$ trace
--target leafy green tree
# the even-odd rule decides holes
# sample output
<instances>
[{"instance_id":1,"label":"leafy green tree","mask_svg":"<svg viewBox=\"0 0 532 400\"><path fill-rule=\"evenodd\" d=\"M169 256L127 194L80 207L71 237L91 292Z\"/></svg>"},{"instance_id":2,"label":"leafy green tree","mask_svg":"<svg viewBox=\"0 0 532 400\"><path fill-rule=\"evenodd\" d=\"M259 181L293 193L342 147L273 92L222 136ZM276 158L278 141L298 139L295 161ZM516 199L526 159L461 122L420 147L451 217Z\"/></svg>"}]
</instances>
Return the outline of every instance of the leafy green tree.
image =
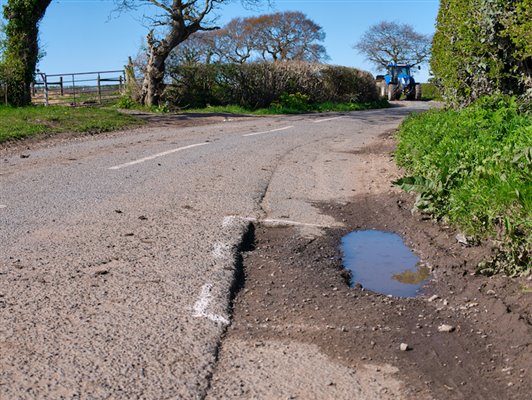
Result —
<instances>
[{"instance_id":1,"label":"leafy green tree","mask_svg":"<svg viewBox=\"0 0 532 400\"><path fill-rule=\"evenodd\" d=\"M39 57L38 34L38 26L51 0L8 0L2 12L7 22L5 26L5 48L2 66L4 73L4 78L7 82L8 88L8 102L16 106L23 106L31 103L31 84L34 78L36 66Z\"/></svg>"}]
</instances>

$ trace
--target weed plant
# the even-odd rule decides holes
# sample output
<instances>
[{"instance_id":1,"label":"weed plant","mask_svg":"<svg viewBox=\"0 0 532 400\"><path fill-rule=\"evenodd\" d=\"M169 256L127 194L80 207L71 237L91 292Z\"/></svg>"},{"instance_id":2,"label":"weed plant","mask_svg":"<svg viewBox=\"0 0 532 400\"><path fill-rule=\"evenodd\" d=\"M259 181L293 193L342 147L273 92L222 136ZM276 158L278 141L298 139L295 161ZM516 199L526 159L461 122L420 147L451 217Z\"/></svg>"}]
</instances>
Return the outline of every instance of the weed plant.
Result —
<instances>
[{"instance_id":1,"label":"weed plant","mask_svg":"<svg viewBox=\"0 0 532 400\"><path fill-rule=\"evenodd\" d=\"M398 164L406 169L411 175L396 182L401 188L418 192L416 207L424 212L457 225L464 233L480 238L493 238L499 246L500 251L494 260L481 266L483 272L491 273L501 271L511 275L531 274L530 251L532 231L532 114L520 113L515 98L499 97L484 97L462 111L444 110L434 110L408 118L401 127L396 157Z\"/></svg>"}]
</instances>

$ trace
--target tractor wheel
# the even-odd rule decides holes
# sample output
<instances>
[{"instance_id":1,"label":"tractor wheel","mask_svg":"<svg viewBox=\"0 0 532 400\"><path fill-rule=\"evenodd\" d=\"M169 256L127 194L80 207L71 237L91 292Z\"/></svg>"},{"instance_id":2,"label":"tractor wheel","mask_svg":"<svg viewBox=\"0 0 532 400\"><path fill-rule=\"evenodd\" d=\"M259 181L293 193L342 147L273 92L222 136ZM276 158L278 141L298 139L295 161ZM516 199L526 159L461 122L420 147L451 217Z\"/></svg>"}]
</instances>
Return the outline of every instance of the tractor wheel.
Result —
<instances>
[{"instance_id":1,"label":"tractor wheel","mask_svg":"<svg viewBox=\"0 0 532 400\"><path fill-rule=\"evenodd\" d=\"M378 75L376 81L376 85L379 91L379 95L382 97L386 97L387 95L387 85L385 81L382 77L382 75Z\"/></svg>"},{"instance_id":2,"label":"tractor wheel","mask_svg":"<svg viewBox=\"0 0 532 400\"><path fill-rule=\"evenodd\" d=\"M410 101L413 100L415 100L415 90L413 89L406 95L406 99Z\"/></svg>"},{"instance_id":3,"label":"tractor wheel","mask_svg":"<svg viewBox=\"0 0 532 400\"><path fill-rule=\"evenodd\" d=\"M397 85L395 84L389 84L388 87L388 99L389 101L396 100L397 98L396 89L397 91Z\"/></svg>"},{"instance_id":4,"label":"tractor wheel","mask_svg":"<svg viewBox=\"0 0 532 400\"><path fill-rule=\"evenodd\" d=\"M415 87L415 100L421 100L422 98L422 91L421 84L417 83Z\"/></svg>"}]
</instances>

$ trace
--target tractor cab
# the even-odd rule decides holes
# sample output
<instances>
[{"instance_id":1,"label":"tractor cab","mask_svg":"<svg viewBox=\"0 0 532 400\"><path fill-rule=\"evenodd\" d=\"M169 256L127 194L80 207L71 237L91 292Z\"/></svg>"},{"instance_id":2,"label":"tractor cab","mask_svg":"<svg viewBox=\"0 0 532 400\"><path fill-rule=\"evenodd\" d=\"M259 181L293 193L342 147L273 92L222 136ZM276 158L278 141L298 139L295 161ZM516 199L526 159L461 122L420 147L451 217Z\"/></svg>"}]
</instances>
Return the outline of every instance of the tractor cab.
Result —
<instances>
[{"instance_id":1,"label":"tractor cab","mask_svg":"<svg viewBox=\"0 0 532 400\"><path fill-rule=\"evenodd\" d=\"M396 64L390 63L387 67L388 74L384 76L384 78L387 84L397 84L399 80L407 78L411 78L411 65L405 64Z\"/></svg>"},{"instance_id":2,"label":"tractor cab","mask_svg":"<svg viewBox=\"0 0 532 400\"><path fill-rule=\"evenodd\" d=\"M381 95L386 97L390 100L397 100L403 95L409 100L421 100L421 86L416 83L411 73L412 65L401 63L390 63L387 67L387 74L383 76L382 75L377 77L377 83L381 91Z\"/></svg>"}]
</instances>

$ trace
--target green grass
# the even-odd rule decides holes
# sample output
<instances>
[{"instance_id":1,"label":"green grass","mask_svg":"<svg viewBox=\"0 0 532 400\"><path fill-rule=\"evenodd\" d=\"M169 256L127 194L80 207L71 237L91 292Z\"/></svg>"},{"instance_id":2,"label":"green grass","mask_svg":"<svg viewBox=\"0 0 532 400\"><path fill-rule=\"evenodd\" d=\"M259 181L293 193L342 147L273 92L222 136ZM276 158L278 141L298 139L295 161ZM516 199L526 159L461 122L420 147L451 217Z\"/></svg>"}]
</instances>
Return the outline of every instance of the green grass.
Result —
<instances>
[{"instance_id":1,"label":"green grass","mask_svg":"<svg viewBox=\"0 0 532 400\"><path fill-rule=\"evenodd\" d=\"M82 107L76 108L57 106L46 107L42 106L35 106L16 108L5 106L0 106L0 142L41 134L51 134L65 132L76 132L97 133L110 131L141 124L141 121L131 116L125 115L111 109Z\"/></svg>"},{"instance_id":2,"label":"green grass","mask_svg":"<svg viewBox=\"0 0 532 400\"><path fill-rule=\"evenodd\" d=\"M408 118L401 127L396 157L398 164L406 169L411 176L396 182L405 189L419 192L417 207L425 212L454 224L467 234L480 238L491 238L498 241L501 251L494 261L483 266L486 272L504 271L511 275L532 273L530 262L530 250L532 235L532 116L519 112L515 99L487 97L460 111L434 110Z\"/></svg>"},{"instance_id":3,"label":"green grass","mask_svg":"<svg viewBox=\"0 0 532 400\"><path fill-rule=\"evenodd\" d=\"M429 100L442 101L443 99L439 90L434 83L421 83L422 99L425 100Z\"/></svg>"},{"instance_id":4,"label":"green grass","mask_svg":"<svg viewBox=\"0 0 532 400\"><path fill-rule=\"evenodd\" d=\"M243 107L238 105L216 106L209 106L202 108L189 108L185 110L180 110L180 112L193 113L219 113L247 115L265 115L294 114L320 112L343 112L385 108L390 106L387 100L380 100L372 102L350 103L334 103L330 102L314 104L303 101L276 103L268 108L252 109ZM148 107L139 105L127 99L122 99L117 103L116 107L121 108L133 109L150 112L168 112L168 108L163 106L155 107Z\"/></svg>"},{"instance_id":5,"label":"green grass","mask_svg":"<svg viewBox=\"0 0 532 400\"><path fill-rule=\"evenodd\" d=\"M304 113L339 112L357 111L382 108L386 108L390 106L386 100L380 100L380 101L360 103L331 103L307 104L299 106L278 105L274 105L269 108L263 108L254 110L245 108L240 106L210 106L205 108L191 109L187 109L186 112L203 113L223 113L238 114L261 115L296 114Z\"/></svg>"}]
</instances>

